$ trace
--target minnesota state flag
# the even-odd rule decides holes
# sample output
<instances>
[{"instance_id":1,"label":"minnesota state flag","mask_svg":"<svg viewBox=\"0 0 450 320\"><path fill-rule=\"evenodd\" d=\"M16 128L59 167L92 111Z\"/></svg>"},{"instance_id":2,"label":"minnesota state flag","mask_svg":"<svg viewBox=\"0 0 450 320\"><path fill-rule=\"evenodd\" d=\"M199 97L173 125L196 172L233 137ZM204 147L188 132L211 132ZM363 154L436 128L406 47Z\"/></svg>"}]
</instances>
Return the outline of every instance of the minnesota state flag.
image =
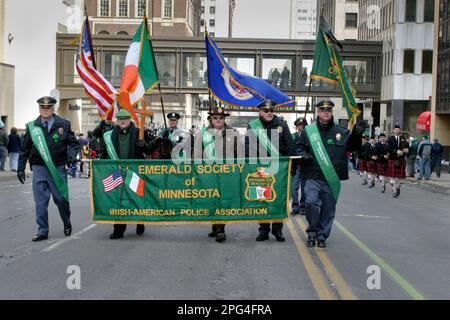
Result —
<instances>
[{"instance_id":1,"label":"minnesota state flag","mask_svg":"<svg viewBox=\"0 0 450 320\"><path fill-rule=\"evenodd\" d=\"M348 81L348 78L343 67L342 58L339 53L337 47L342 48L342 46L336 38L333 35L323 16L321 15L319 29L317 35L313 67L310 76L311 80L321 80L334 85L338 84L341 90L344 104L349 118L349 127L351 128L356 123L356 119L360 113L355 100L355 91Z\"/></svg>"},{"instance_id":2,"label":"minnesota state flag","mask_svg":"<svg viewBox=\"0 0 450 320\"><path fill-rule=\"evenodd\" d=\"M123 108L130 112L137 126L139 126L139 122L134 110L138 103L143 99L145 94L150 92L159 82L153 50L148 30L148 25L147 18L144 19L134 36L126 56L125 66L123 72L119 95L119 100Z\"/></svg>"},{"instance_id":3,"label":"minnesota state flag","mask_svg":"<svg viewBox=\"0 0 450 320\"><path fill-rule=\"evenodd\" d=\"M220 51L215 43L206 32L205 38L207 57L208 89L214 98L231 107L256 107L262 102L269 99L275 102L276 107L295 107L294 101L278 89L274 87L262 79L242 74L232 69L225 60Z\"/></svg>"}]
</instances>

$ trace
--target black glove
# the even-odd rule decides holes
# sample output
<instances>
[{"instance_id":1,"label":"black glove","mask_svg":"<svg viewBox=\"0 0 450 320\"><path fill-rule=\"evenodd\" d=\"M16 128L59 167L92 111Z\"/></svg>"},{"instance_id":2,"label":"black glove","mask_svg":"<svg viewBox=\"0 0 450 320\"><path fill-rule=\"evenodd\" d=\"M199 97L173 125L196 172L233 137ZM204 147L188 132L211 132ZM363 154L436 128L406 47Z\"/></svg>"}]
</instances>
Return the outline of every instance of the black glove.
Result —
<instances>
[{"instance_id":1,"label":"black glove","mask_svg":"<svg viewBox=\"0 0 450 320\"><path fill-rule=\"evenodd\" d=\"M102 131L106 126L106 120L101 120L101 122L99 123L99 127Z\"/></svg>"},{"instance_id":2,"label":"black glove","mask_svg":"<svg viewBox=\"0 0 450 320\"><path fill-rule=\"evenodd\" d=\"M146 145L146 144L145 140L138 139L136 142L136 147L140 148L144 148Z\"/></svg>"},{"instance_id":3,"label":"black glove","mask_svg":"<svg viewBox=\"0 0 450 320\"><path fill-rule=\"evenodd\" d=\"M17 171L17 176L19 181L20 181L23 185L26 179L25 172L23 171Z\"/></svg>"},{"instance_id":4,"label":"black glove","mask_svg":"<svg viewBox=\"0 0 450 320\"><path fill-rule=\"evenodd\" d=\"M305 153L304 153L299 160L300 164L302 165L306 165L310 164L313 160L313 156L311 154Z\"/></svg>"},{"instance_id":5,"label":"black glove","mask_svg":"<svg viewBox=\"0 0 450 320\"><path fill-rule=\"evenodd\" d=\"M165 140L169 139L169 134L170 134L169 130L165 130L162 135L162 138Z\"/></svg>"},{"instance_id":6,"label":"black glove","mask_svg":"<svg viewBox=\"0 0 450 320\"><path fill-rule=\"evenodd\" d=\"M358 136L362 136L365 131L368 127L368 123L363 120L360 120L353 128L353 134Z\"/></svg>"}]
</instances>

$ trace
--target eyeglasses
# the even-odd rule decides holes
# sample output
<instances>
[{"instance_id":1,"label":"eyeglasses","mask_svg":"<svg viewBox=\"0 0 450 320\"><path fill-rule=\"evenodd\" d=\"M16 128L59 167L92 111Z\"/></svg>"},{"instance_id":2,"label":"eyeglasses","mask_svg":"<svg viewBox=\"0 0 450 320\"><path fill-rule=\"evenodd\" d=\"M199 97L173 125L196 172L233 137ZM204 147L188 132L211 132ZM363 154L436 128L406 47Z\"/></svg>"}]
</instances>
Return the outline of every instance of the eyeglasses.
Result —
<instances>
[{"instance_id":1,"label":"eyeglasses","mask_svg":"<svg viewBox=\"0 0 450 320\"><path fill-rule=\"evenodd\" d=\"M326 113L331 112L332 112L332 108L319 108L319 111L322 112Z\"/></svg>"},{"instance_id":2,"label":"eyeglasses","mask_svg":"<svg viewBox=\"0 0 450 320\"><path fill-rule=\"evenodd\" d=\"M265 113L270 113L268 112L274 113L274 109L272 108L264 108L260 110Z\"/></svg>"},{"instance_id":3,"label":"eyeglasses","mask_svg":"<svg viewBox=\"0 0 450 320\"><path fill-rule=\"evenodd\" d=\"M215 120L224 120L224 117L222 116L213 116L212 119Z\"/></svg>"}]
</instances>

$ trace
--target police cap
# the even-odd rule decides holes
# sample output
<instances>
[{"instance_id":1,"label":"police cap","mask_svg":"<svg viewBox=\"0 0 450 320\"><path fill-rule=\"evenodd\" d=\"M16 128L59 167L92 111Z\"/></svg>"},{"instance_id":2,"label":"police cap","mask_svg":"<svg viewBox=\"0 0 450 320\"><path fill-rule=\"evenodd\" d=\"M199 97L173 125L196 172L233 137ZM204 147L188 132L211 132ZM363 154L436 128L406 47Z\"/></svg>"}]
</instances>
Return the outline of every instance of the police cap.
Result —
<instances>
[{"instance_id":1,"label":"police cap","mask_svg":"<svg viewBox=\"0 0 450 320\"><path fill-rule=\"evenodd\" d=\"M53 107L57 102L57 100L52 97L48 96L45 96L37 100L37 102L40 106L48 108Z\"/></svg>"},{"instance_id":2,"label":"police cap","mask_svg":"<svg viewBox=\"0 0 450 320\"><path fill-rule=\"evenodd\" d=\"M178 113L172 112L168 114L167 117L170 120L176 120L180 119L181 116Z\"/></svg>"}]
</instances>

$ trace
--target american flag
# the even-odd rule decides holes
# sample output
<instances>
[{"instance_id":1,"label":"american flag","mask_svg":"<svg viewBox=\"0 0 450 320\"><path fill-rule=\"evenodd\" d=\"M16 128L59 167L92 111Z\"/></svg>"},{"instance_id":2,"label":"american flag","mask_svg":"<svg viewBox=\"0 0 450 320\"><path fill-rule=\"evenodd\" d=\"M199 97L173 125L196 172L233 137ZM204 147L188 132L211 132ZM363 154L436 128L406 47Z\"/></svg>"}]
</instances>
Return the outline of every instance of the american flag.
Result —
<instances>
[{"instance_id":1,"label":"american flag","mask_svg":"<svg viewBox=\"0 0 450 320\"><path fill-rule=\"evenodd\" d=\"M124 182L120 170L116 170L110 175L104 179L102 181L104 187L104 191L107 192L109 192L113 190Z\"/></svg>"},{"instance_id":2,"label":"american flag","mask_svg":"<svg viewBox=\"0 0 450 320\"><path fill-rule=\"evenodd\" d=\"M85 89L86 94L96 103L99 115L102 119L112 120L118 109L116 102L117 91L108 80L106 80L102 74L96 70L92 55L93 49L91 45L91 38L88 19L86 18L81 35L76 57L76 68Z\"/></svg>"}]
</instances>

